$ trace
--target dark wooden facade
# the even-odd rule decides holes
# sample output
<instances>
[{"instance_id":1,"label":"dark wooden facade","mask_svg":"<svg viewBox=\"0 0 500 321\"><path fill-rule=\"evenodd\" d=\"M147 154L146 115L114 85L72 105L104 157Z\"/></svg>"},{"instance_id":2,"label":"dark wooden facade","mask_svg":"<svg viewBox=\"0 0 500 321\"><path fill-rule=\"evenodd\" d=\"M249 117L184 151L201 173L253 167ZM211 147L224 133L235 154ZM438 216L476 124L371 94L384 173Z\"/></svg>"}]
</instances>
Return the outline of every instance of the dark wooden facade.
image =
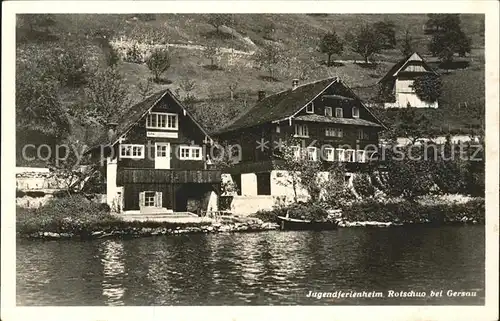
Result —
<instances>
[{"instance_id":1,"label":"dark wooden facade","mask_svg":"<svg viewBox=\"0 0 500 321\"><path fill-rule=\"evenodd\" d=\"M208 169L205 154L211 141L209 136L182 106L172 93L168 90L153 95L141 103L132 107L128 118L126 113L115 125L118 129L114 133L114 141L110 144L112 148L111 157L116 159L116 181L117 191L122 187L122 197L121 202L124 211L141 209L141 198L148 192L161 193L160 197L155 196L154 207L177 211L188 211L188 200L195 200L201 202L207 199L207 193L212 192L219 193L222 172ZM177 128L147 128L147 117L151 113L175 114L177 118ZM139 156L129 157L120 155L120 148L124 145L137 145L144 146L144 152ZM179 150L180 146L201 148L200 155L195 159L181 159ZM169 165L159 167L155 143L169 143L169 153L162 158Z\"/></svg>"},{"instance_id":2,"label":"dark wooden facade","mask_svg":"<svg viewBox=\"0 0 500 321\"><path fill-rule=\"evenodd\" d=\"M229 171L235 173L265 172L276 168L276 153L279 141L286 142L292 139L300 141L302 146L315 146L317 150L319 159L322 146L347 149L363 150L370 145L374 150L379 143L379 133L384 127L366 108L362 103L348 88L334 84L321 93L313 100L314 112L307 112L305 108L299 110L291 117L280 117L276 115L277 120L267 122L253 126L219 133L217 136L218 140L230 144L236 144L241 146L241 159L239 164L235 164ZM308 128L308 137L295 137L295 124L306 124ZM327 128L341 129L343 133L342 137L327 136L325 132ZM335 117L336 108L342 108L342 118ZM325 108L329 106L332 110L332 116L325 116ZM353 117L353 106L359 110L359 117ZM268 142L265 148L258 148L259 142ZM252 110L245 116L251 118ZM360 137L360 130L364 131L364 135ZM358 168L357 164L348 168Z\"/></svg>"}]
</instances>

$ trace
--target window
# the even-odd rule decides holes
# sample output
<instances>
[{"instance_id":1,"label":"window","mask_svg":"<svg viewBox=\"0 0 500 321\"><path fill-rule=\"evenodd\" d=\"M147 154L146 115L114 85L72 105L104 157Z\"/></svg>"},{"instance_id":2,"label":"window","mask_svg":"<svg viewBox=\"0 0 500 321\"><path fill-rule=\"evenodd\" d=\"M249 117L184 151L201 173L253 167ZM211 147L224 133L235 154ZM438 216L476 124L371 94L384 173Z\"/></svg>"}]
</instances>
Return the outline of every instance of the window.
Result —
<instances>
[{"instance_id":1,"label":"window","mask_svg":"<svg viewBox=\"0 0 500 321\"><path fill-rule=\"evenodd\" d=\"M325 131L325 136L332 137L343 137L343 131L342 129L332 128L326 128Z\"/></svg>"},{"instance_id":2,"label":"window","mask_svg":"<svg viewBox=\"0 0 500 321\"><path fill-rule=\"evenodd\" d=\"M337 161L344 161L345 157L345 150L343 149L335 149L334 154L334 160Z\"/></svg>"},{"instance_id":3,"label":"window","mask_svg":"<svg viewBox=\"0 0 500 321\"><path fill-rule=\"evenodd\" d=\"M334 148L324 148L324 152L323 157L324 155L325 160L330 161L334 161Z\"/></svg>"},{"instance_id":4,"label":"window","mask_svg":"<svg viewBox=\"0 0 500 321\"><path fill-rule=\"evenodd\" d=\"M327 116L331 117L333 115L332 108L333 107L325 107L325 111L324 112L325 116Z\"/></svg>"},{"instance_id":5,"label":"window","mask_svg":"<svg viewBox=\"0 0 500 321\"><path fill-rule=\"evenodd\" d=\"M310 104L306 105L306 113L314 113L314 104L312 103L308 103Z\"/></svg>"},{"instance_id":6,"label":"window","mask_svg":"<svg viewBox=\"0 0 500 321\"><path fill-rule=\"evenodd\" d=\"M121 144L120 147L120 158L131 158L140 159L144 158L144 145L132 144Z\"/></svg>"},{"instance_id":7,"label":"window","mask_svg":"<svg viewBox=\"0 0 500 321\"><path fill-rule=\"evenodd\" d=\"M325 136L332 137L336 136L336 129L332 128L326 128L325 131Z\"/></svg>"},{"instance_id":8,"label":"window","mask_svg":"<svg viewBox=\"0 0 500 321\"><path fill-rule=\"evenodd\" d=\"M168 145L162 145L158 144L156 147L156 156L159 157L167 157L168 155L167 156Z\"/></svg>"},{"instance_id":9,"label":"window","mask_svg":"<svg viewBox=\"0 0 500 321\"><path fill-rule=\"evenodd\" d=\"M358 139L361 140L368 140L369 138L369 134L366 130L362 129L358 129Z\"/></svg>"},{"instance_id":10,"label":"window","mask_svg":"<svg viewBox=\"0 0 500 321\"><path fill-rule=\"evenodd\" d=\"M343 118L343 109L341 108L336 108L335 111L335 117L339 118Z\"/></svg>"},{"instance_id":11,"label":"window","mask_svg":"<svg viewBox=\"0 0 500 321\"><path fill-rule=\"evenodd\" d=\"M148 116L146 120L146 128L151 129L165 129L178 130L178 118L177 114L167 113L157 113L151 112Z\"/></svg>"},{"instance_id":12,"label":"window","mask_svg":"<svg viewBox=\"0 0 500 321\"><path fill-rule=\"evenodd\" d=\"M201 147L189 146L180 146L179 149L179 159L182 160L202 160L202 149Z\"/></svg>"},{"instance_id":13,"label":"window","mask_svg":"<svg viewBox=\"0 0 500 321\"><path fill-rule=\"evenodd\" d=\"M294 159L298 160L299 158L300 160L300 147L298 146L292 146L291 148L293 153Z\"/></svg>"},{"instance_id":14,"label":"window","mask_svg":"<svg viewBox=\"0 0 500 321\"><path fill-rule=\"evenodd\" d=\"M345 158L344 160L348 162L355 162L355 150L349 149L345 151Z\"/></svg>"},{"instance_id":15,"label":"window","mask_svg":"<svg viewBox=\"0 0 500 321\"><path fill-rule=\"evenodd\" d=\"M308 133L308 129L307 125L303 124L296 124L295 127L295 136L298 137L309 137Z\"/></svg>"},{"instance_id":16,"label":"window","mask_svg":"<svg viewBox=\"0 0 500 321\"><path fill-rule=\"evenodd\" d=\"M307 160L312 161L316 161L317 159L317 148L315 147L307 147Z\"/></svg>"},{"instance_id":17,"label":"window","mask_svg":"<svg viewBox=\"0 0 500 321\"><path fill-rule=\"evenodd\" d=\"M365 150L357 150L356 153L356 160L359 162L366 162L366 154Z\"/></svg>"},{"instance_id":18,"label":"window","mask_svg":"<svg viewBox=\"0 0 500 321\"><path fill-rule=\"evenodd\" d=\"M139 203L140 207L152 207L161 208L162 206L162 192L149 191L145 191L140 193L139 194Z\"/></svg>"},{"instance_id":19,"label":"window","mask_svg":"<svg viewBox=\"0 0 500 321\"><path fill-rule=\"evenodd\" d=\"M156 198L156 192L145 192L145 202L144 206L149 207L153 207L157 204L155 204Z\"/></svg>"},{"instance_id":20,"label":"window","mask_svg":"<svg viewBox=\"0 0 500 321\"><path fill-rule=\"evenodd\" d=\"M357 107L352 107L352 114L354 118L359 118L359 108Z\"/></svg>"},{"instance_id":21,"label":"window","mask_svg":"<svg viewBox=\"0 0 500 321\"><path fill-rule=\"evenodd\" d=\"M201 147L191 146L179 146L179 159L184 160L201 160L203 159L201 149Z\"/></svg>"},{"instance_id":22,"label":"window","mask_svg":"<svg viewBox=\"0 0 500 321\"><path fill-rule=\"evenodd\" d=\"M276 133L280 133L281 132L280 127L280 125L276 125Z\"/></svg>"}]
</instances>

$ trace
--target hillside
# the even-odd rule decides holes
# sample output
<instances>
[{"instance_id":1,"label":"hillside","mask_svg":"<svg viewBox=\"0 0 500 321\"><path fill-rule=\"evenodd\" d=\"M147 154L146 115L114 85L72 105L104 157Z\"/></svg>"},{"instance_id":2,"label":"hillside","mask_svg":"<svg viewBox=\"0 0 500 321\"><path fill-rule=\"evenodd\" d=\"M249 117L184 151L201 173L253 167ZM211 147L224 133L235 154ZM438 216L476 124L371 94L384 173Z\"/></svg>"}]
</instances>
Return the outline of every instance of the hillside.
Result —
<instances>
[{"instance_id":1,"label":"hillside","mask_svg":"<svg viewBox=\"0 0 500 321\"><path fill-rule=\"evenodd\" d=\"M396 25L396 38L400 40L406 27L412 34L414 49L425 54L430 36L424 34L423 27L427 19L426 15L373 15L242 14L234 15L230 27L220 27L219 33L209 22L209 15L195 14L125 15L53 15L53 22L43 30L48 37L33 37L18 25L17 64L43 52L51 54L55 48L66 48L70 46L80 51L98 68L105 68L106 46L102 46L102 38L114 46L121 44L127 46L133 43L168 45L172 56L171 66L165 74L165 85L154 84L154 90L170 88L183 98L187 93L181 89L183 82L194 82L191 94L193 98L187 105L199 120L210 130L219 128L254 103L259 89L271 93L288 88L293 78L299 78L302 83L332 76L340 76L350 87L366 87L372 85L402 56L398 49L386 50L374 57L378 64L368 68L355 62L363 59L347 48L342 55L334 58L337 63L331 67L325 66L326 56L318 51L319 40L327 31L334 30L342 37L350 30L361 24L389 20ZM461 15L462 29L472 41L473 52L468 58L470 65L466 70L454 71L444 76L443 117L451 117L455 113L446 111L461 102L484 96L484 37L481 19L473 15ZM286 54L286 63L271 82L266 71L258 68L254 61L254 53L268 43L280 46ZM137 85L152 76L145 64L119 61L118 69L128 87L128 92L133 102L141 100ZM82 102L82 88L62 87L58 91L67 109ZM203 54L203 46L214 42L223 49L216 64L219 68L208 68L209 60ZM84 135L82 129L74 125L72 133L84 140L91 140L94 135L90 133ZM453 127L462 128L463 124L456 117L452 119ZM230 85L235 85L233 99L230 99Z\"/></svg>"}]
</instances>

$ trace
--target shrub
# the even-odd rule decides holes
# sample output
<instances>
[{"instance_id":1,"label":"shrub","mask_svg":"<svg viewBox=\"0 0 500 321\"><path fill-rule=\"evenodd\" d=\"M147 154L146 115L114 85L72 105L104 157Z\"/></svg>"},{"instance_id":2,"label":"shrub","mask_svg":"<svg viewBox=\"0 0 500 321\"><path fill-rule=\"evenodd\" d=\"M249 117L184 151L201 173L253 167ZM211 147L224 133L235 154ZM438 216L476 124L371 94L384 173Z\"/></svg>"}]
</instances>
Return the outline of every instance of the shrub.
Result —
<instances>
[{"instance_id":1,"label":"shrub","mask_svg":"<svg viewBox=\"0 0 500 321\"><path fill-rule=\"evenodd\" d=\"M430 223L437 224L470 221L475 221L479 223L484 223L485 215L485 206L484 199L479 198L463 203L452 202L430 203L424 203L405 201L388 203L384 203L371 199L360 202L356 202L343 208L343 216L346 221L369 221L392 222L407 224L410 223Z\"/></svg>"},{"instance_id":2,"label":"shrub","mask_svg":"<svg viewBox=\"0 0 500 321\"><path fill-rule=\"evenodd\" d=\"M76 232L80 231L91 225L98 223L108 223L118 221L110 214L108 209L79 195L71 197L53 198L43 206L36 209L22 209L18 208L16 217L17 225L17 231L21 234L29 234L41 231L61 233Z\"/></svg>"},{"instance_id":3,"label":"shrub","mask_svg":"<svg viewBox=\"0 0 500 321\"><path fill-rule=\"evenodd\" d=\"M290 218L302 219L311 220L322 220L327 218L328 213L324 207L319 204L309 202L307 203L294 203L287 206L280 207L276 207L272 210L268 211L262 210L257 212L253 216L267 222L278 222L278 216L286 216L287 212Z\"/></svg>"}]
</instances>

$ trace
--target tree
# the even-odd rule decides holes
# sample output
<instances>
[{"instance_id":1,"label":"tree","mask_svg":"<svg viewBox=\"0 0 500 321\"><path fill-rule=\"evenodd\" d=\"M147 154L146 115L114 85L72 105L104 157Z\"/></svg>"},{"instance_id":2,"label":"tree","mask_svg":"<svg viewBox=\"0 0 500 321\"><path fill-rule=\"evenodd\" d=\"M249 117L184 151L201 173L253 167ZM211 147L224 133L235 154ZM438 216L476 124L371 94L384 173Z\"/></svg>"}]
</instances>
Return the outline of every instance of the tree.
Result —
<instances>
[{"instance_id":1,"label":"tree","mask_svg":"<svg viewBox=\"0 0 500 321\"><path fill-rule=\"evenodd\" d=\"M409 29L406 29L404 35L404 39L403 37L401 48L401 52L405 57L408 56L414 52L413 45L413 40L411 35Z\"/></svg>"},{"instance_id":2,"label":"tree","mask_svg":"<svg viewBox=\"0 0 500 321\"><path fill-rule=\"evenodd\" d=\"M256 61L260 68L268 71L270 80L274 80L276 71L278 68L279 64L285 60L285 56L283 52L279 47L272 45L265 45L255 56Z\"/></svg>"},{"instance_id":3,"label":"tree","mask_svg":"<svg viewBox=\"0 0 500 321\"><path fill-rule=\"evenodd\" d=\"M362 196L363 197L373 197L375 194L375 189L371 182L370 177L368 174L364 173L359 173L354 176L353 182L353 186L358 195Z\"/></svg>"},{"instance_id":4,"label":"tree","mask_svg":"<svg viewBox=\"0 0 500 321\"><path fill-rule=\"evenodd\" d=\"M18 64L16 70L16 131L23 133L30 133L34 137L40 134L55 139L60 139L69 133L69 122L67 110L63 106L58 94L59 84L56 78L50 71L50 67L45 65L47 62L43 58L39 59L35 58L28 61L24 64Z\"/></svg>"},{"instance_id":5,"label":"tree","mask_svg":"<svg viewBox=\"0 0 500 321\"><path fill-rule=\"evenodd\" d=\"M369 59L375 54L380 52L383 46L383 39L381 34L368 25L363 25L353 34L349 32L346 36L346 42L348 42L352 48L353 51L361 55L364 59L365 63L368 63Z\"/></svg>"},{"instance_id":6,"label":"tree","mask_svg":"<svg viewBox=\"0 0 500 321\"><path fill-rule=\"evenodd\" d=\"M190 105L194 103L195 99L195 96L191 92L195 89L196 83L194 80L190 80L189 78L185 77L180 82L180 88L185 92L185 96L182 102L186 104L186 105Z\"/></svg>"},{"instance_id":7,"label":"tree","mask_svg":"<svg viewBox=\"0 0 500 321\"><path fill-rule=\"evenodd\" d=\"M219 57L220 53L220 47L217 43L212 41L208 43L205 47L203 51L204 56L209 59L211 63L210 66L211 67L215 69L217 66L216 62L215 64L215 59Z\"/></svg>"},{"instance_id":8,"label":"tree","mask_svg":"<svg viewBox=\"0 0 500 321\"><path fill-rule=\"evenodd\" d=\"M85 90L86 97L89 103L88 105L78 110L76 116L84 123L91 123L106 124L111 118L122 110L130 106L130 99L128 95L128 90L123 79L116 69L108 67L106 69L98 71L88 84Z\"/></svg>"},{"instance_id":9,"label":"tree","mask_svg":"<svg viewBox=\"0 0 500 321\"><path fill-rule=\"evenodd\" d=\"M53 67L59 81L64 85L71 87L78 87L87 83L90 77L92 72L86 57L80 48L78 48L76 44L70 43L59 53L55 52L56 58L54 62L55 66Z\"/></svg>"},{"instance_id":10,"label":"tree","mask_svg":"<svg viewBox=\"0 0 500 321\"><path fill-rule=\"evenodd\" d=\"M209 16L208 23L215 27L218 34L220 31L219 27L224 26L230 26L233 20L232 16L229 14L209 14Z\"/></svg>"},{"instance_id":11,"label":"tree","mask_svg":"<svg viewBox=\"0 0 500 321\"><path fill-rule=\"evenodd\" d=\"M146 61L147 66L154 76L153 80L157 83L161 81L161 76L171 65L171 58L170 54L168 50L164 48L158 48L153 50L150 56Z\"/></svg>"},{"instance_id":12,"label":"tree","mask_svg":"<svg viewBox=\"0 0 500 321\"><path fill-rule=\"evenodd\" d=\"M454 53L458 53L462 57L471 52L471 41L462 30L460 24L460 17L456 14L434 14L429 15L429 19L426 24L426 29L430 33L432 33L432 38L429 44L429 51L435 56L439 57L444 63L448 63L452 62Z\"/></svg>"},{"instance_id":13,"label":"tree","mask_svg":"<svg viewBox=\"0 0 500 321\"><path fill-rule=\"evenodd\" d=\"M429 194L434 186L433 173L434 166L430 160L425 157L423 145L415 145L412 143L402 146L392 143L384 147L382 163L385 168L385 173L381 177L381 188L387 194L394 197L402 197L408 200L413 201L416 197Z\"/></svg>"},{"instance_id":14,"label":"tree","mask_svg":"<svg viewBox=\"0 0 500 321\"><path fill-rule=\"evenodd\" d=\"M428 102L433 102L437 101L441 94L442 88L442 83L440 77L434 74L430 74L422 76L416 78L413 84L413 87L417 96L423 101Z\"/></svg>"},{"instance_id":15,"label":"tree","mask_svg":"<svg viewBox=\"0 0 500 321\"><path fill-rule=\"evenodd\" d=\"M395 25L392 21L387 20L385 21L380 21L373 24L373 27L377 33L379 33L382 37L382 45L384 49L391 49L395 48L396 44L396 40Z\"/></svg>"},{"instance_id":16,"label":"tree","mask_svg":"<svg viewBox=\"0 0 500 321\"><path fill-rule=\"evenodd\" d=\"M325 34L322 39L320 45L320 50L322 53L326 53L328 58L327 62L327 66L331 66L331 56L334 54L338 55L342 53L343 49L343 44L341 40L337 35L335 32L330 32L326 34Z\"/></svg>"},{"instance_id":17,"label":"tree","mask_svg":"<svg viewBox=\"0 0 500 321\"><path fill-rule=\"evenodd\" d=\"M351 197L350 193L344 183L345 169L341 163L334 163L325 168L320 158L312 159L307 149L302 146L301 142L292 138L282 145L276 156L282 161L278 163L278 169L286 171L281 184L292 187L294 195L294 202L298 202L298 189L301 187L306 190L310 198L311 203L316 203L323 201L333 208L337 208ZM326 176L319 175L321 172L327 173ZM295 146L301 146L298 150Z\"/></svg>"},{"instance_id":18,"label":"tree","mask_svg":"<svg viewBox=\"0 0 500 321\"><path fill-rule=\"evenodd\" d=\"M420 139L432 140L434 136L432 125L432 122L429 118L426 113L422 112L422 110L418 110L414 108L408 108L401 111L398 115L396 122L396 130L400 136L410 139L411 144L415 144Z\"/></svg>"}]
</instances>

